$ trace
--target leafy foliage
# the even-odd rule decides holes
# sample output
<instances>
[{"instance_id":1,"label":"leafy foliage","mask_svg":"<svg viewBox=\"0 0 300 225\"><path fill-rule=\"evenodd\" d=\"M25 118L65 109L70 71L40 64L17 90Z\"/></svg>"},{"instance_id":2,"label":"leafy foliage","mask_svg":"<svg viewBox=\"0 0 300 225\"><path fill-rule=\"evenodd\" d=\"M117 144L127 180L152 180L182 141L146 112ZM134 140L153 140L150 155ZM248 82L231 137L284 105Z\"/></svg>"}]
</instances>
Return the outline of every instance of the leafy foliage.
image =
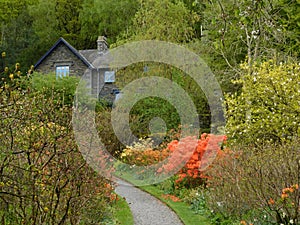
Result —
<instances>
[{"instance_id":1,"label":"leafy foliage","mask_svg":"<svg viewBox=\"0 0 300 225\"><path fill-rule=\"evenodd\" d=\"M208 103L205 95L197 83L192 78L176 68L162 63L146 62L141 63L137 63L118 71L117 76L116 85L121 89L131 82L140 78L155 76L167 78L181 87L190 97L196 107L200 122L201 132L208 132L210 129L210 113ZM180 116L173 105L166 100L158 97L150 96L139 101L133 106L130 112L131 125L131 129L136 136L140 138L143 138L150 135L149 124L152 120L158 117L164 120L166 127L166 131L170 131L172 129L176 129L181 125ZM165 95L174 97L175 100L177 92L172 90L166 90ZM179 99L178 103L176 107L182 106L183 102ZM165 131L160 126L161 133ZM131 122L135 120L135 123Z\"/></svg>"},{"instance_id":2,"label":"leafy foliage","mask_svg":"<svg viewBox=\"0 0 300 225\"><path fill-rule=\"evenodd\" d=\"M297 8L294 1L290 4L286 4L282 1L251 1L247 0L239 1L228 1L224 2L217 0L213 0L206 4L206 8L204 12L204 19L203 23L204 29L210 44L213 44L216 50L224 59L229 67L230 67L236 72L241 61L247 59L248 67L257 61L274 57L274 55L280 55L284 58L288 55L294 55L286 50L287 46L291 46L293 43L288 41L286 31L283 24L287 22L284 18L285 11Z\"/></svg>"},{"instance_id":3,"label":"leafy foliage","mask_svg":"<svg viewBox=\"0 0 300 225\"><path fill-rule=\"evenodd\" d=\"M46 98L49 99L55 97L54 101L58 101L62 103L60 104L71 106L73 105L75 93L77 87L79 83L79 78L70 76L70 77L57 78L54 74L45 75L43 74L34 73L31 77L31 81L30 82L32 90L32 91L37 92L41 94Z\"/></svg>"},{"instance_id":4,"label":"leafy foliage","mask_svg":"<svg viewBox=\"0 0 300 225\"><path fill-rule=\"evenodd\" d=\"M68 223L73 224L82 221L89 223L90 219L83 216L92 211L96 216L97 223L110 218L110 194L112 190L106 191L106 185L108 181L98 175L87 165L78 149L73 135L71 123L72 109L60 101L55 101L55 93L47 98L39 92L29 93L16 86L12 88L6 87L0 89L0 106L1 123L0 130L1 149L0 159L1 165L0 188L0 216L3 224L64 224Z\"/></svg>"},{"instance_id":5,"label":"leafy foliage","mask_svg":"<svg viewBox=\"0 0 300 225\"><path fill-rule=\"evenodd\" d=\"M78 0L70 1L66 0L44 1L44 0L38 2L34 5L29 8L29 13L33 18L33 22L32 26L36 35L38 38L31 47L37 46L41 47L38 50L40 55L44 54L59 37L63 37L67 39L71 44L77 47L81 47L80 44L82 40L80 35L81 27L81 23L79 17L80 11L82 7L83 0Z\"/></svg>"},{"instance_id":6,"label":"leafy foliage","mask_svg":"<svg viewBox=\"0 0 300 225\"><path fill-rule=\"evenodd\" d=\"M194 13L188 10L182 2L180 1L173 2L168 0L159 1L157 0L152 0L148 1L140 0L141 5L134 18L133 24L131 29L132 37L129 39L138 40L159 40L170 41L176 43L180 43L188 41L192 39L194 35L194 31L193 27L194 23L198 21L198 16Z\"/></svg>"},{"instance_id":7,"label":"leafy foliage","mask_svg":"<svg viewBox=\"0 0 300 225\"><path fill-rule=\"evenodd\" d=\"M103 35L107 37L110 44L116 42L118 36L122 34L127 37L129 29L132 23L132 19L137 11L138 5L138 0L109 1L101 0L86 0L83 4L82 9L80 13L81 29L81 35L86 41L87 46L85 48L89 47L94 49L94 43L97 39L98 35Z\"/></svg>"},{"instance_id":8,"label":"leafy foliage","mask_svg":"<svg viewBox=\"0 0 300 225\"><path fill-rule=\"evenodd\" d=\"M286 42L285 40L283 47L282 45L282 50L287 53L294 56L299 57L300 55L299 48L300 50L300 38L299 40L300 34L300 15L300 2L296 0L291 1L285 0L280 0L279 2L281 7L279 8L280 20L283 30L285 34Z\"/></svg>"},{"instance_id":9,"label":"leafy foliage","mask_svg":"<svg viewBox=\"0 0 300 225\"><path fill-rule=\"evenodd\" d=\"M299 116L300 111L299 104L300 95L299 90L300 86L300 66L296 63L282 63L277 65L273 60L254 66L252 74L246 74L243 78L239 80L243 86L241 94L228 95L226 99L227 107L227 131L230 138L238 142L247 143L257 143L269 141L284 142L300 135L299 127L300 123Z\"/></svg>"},{"instance_id":10,"label":"leafy foliage","mask_svg":"<svg viewBox=\"0 0 300 225\"><path fill-rule=\"evenodd\" d=\"M33 69L22 66L34 64L61 35L78 49L96 48L97 35L106 35L113 46L129 41L149 39L170 41L187 46L202 57L212 69L221 84L223 91L229 93L226 97L228 137L232 145L243 144L236 152L226 149L224 158L220 157L208 176L214 178L209 181L210 208L215 210L215 223L232 224L232 216L242 220L241 224L251 224L256 220L263 224L286 224L299 222L299 173L299 152L297 148L299 144L299 63L299 0L256 1L244 0L239 1L149 0L106 1L102 0L57 0L53 1L15 0L0 0L0 50L11 53L2 56L0 76L1 154L0 186L2 223L21 224L45 223L56 224L67 221L74 224L82 217L82 224L97 223L109 219L109 204L114 197L107 185L96 183L95 178L105 182L85 166L74 144L70 124L70 106L73 101L73 90L77 83L75 78L65 80L47 76L47 81L37 74L30 79ZM194 82L175 69L165 65L142 63L118 72L122 73L123 85L139 77L145 66L149 68L148 75L164 75L181 86L192 97L202 121L201 128L209 129L210 114L205 97ZM148 98L134 105L131 116L131 126L133 133L141 137L149 134L149 121L161 115L167 122L167 129L177 127L179 120L173 108L160 99ZM183 187L200 185L205 175L196 170L203 152L202 147L181 171L179 175L168 180L170 189L180 196L191 196L188 200L196 210L205 200ZM114 134L110 120L110 110L100 106L96 116L98 132L111 153L119 156L124 147ZM158 150L148 149L141 152L129 149L123 152L130 163L151 163L161 160L169 150ZM96 220L85 218L100 215ZM183 185L177 190L175 185ZM143 156L138 161L139 153ZM92 209L96 204L98 210ZM238 78L238 82L230 83ZM245 62L241 68L240 62Z\"/></svg>"}]
</instances>

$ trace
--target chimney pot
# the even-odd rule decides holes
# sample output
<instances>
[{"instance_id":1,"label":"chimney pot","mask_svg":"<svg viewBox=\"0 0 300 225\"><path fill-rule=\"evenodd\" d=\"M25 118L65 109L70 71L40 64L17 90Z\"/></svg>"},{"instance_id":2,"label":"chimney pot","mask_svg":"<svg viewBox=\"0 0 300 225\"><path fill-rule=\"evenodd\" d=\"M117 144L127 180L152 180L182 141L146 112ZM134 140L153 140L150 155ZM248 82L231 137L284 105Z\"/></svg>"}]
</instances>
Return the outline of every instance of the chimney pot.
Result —
<instances>
[{"instance_id":1,"label":"chimney pot","mask_svg":"<svg viewBox=\"0 0 300 225\"><path fill-rule=\"evenodd\" d=\"M102 36L99 36L97 41L97 45L98 53L102 54L106 51L108 50L108 46L106 37Z\"/></svg>"}]
</instances>

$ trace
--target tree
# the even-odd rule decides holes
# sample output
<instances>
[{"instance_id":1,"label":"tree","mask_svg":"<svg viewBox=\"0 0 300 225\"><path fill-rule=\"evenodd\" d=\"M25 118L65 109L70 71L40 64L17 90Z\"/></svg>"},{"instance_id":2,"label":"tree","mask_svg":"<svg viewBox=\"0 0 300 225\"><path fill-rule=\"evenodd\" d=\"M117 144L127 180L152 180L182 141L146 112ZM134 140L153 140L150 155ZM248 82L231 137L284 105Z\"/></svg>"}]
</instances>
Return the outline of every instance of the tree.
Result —
<instances>
[{"instance_id":1,"label":"tree","mask_svg":"<svg viewBox=\"0 0 300 225\"><path fill-rule=\"evenodd\" d=\"M167 0L159 1L155 0L147 1L140 0L140 7L135 16L131 27L129 30L129 37L120 37L117 44L128 41L149 40L157 40L168 41L180 44L185 44L192 41L195 36L194 24L199 20L199 16L195 13L189 10L182 1L173 1ZM117 83L120 88L134 80L142 77L155 76L161 76L167 78L181 86L190 96L194 102L200 116L201 126L205 131L209 130L210 124L210 116L209 109L205 95L194 81L188 76L181 71L171 66L160 63L148 62L144 63L137 63L122 70L118 71L118 78ZM140 127L132 126L135 133L144 136L149 134L149 129L148 125L151 120L156 117L162 117L166 123L167 129L177 129L180 122L180 119L175 109L161 99L157 98L147 98L135 105L131 112L134 118L138 117Z\"/></svg>"},{"instance_id":2,"label":"tree","mask_svg":"<svg viewBox=\"0 0 300 225\"><path fill-rule=\"evenodd\" d=\"M109 43L114 43L117 39L118 36L122 33L126 36L129 28L132 24L132 20L138 8L138 0L111 1L98 0L85 0L83 4L82 9L80 13L80 19L82 28L81 33L82 37L84 37L86 45L93 48L95 44L95 41L100 34L107 37Z\"/></svg>"},{"instance_id":3,"label":"tree","mask_svg":"<svg viewBox=\"0 0 300 225\"><path fill-rule=\"evenodd\" d=\"M195 38L200 39L203 37L203 25L204 13L206 9L206 1L190 0L182 0L187 8L192 12L197 14L198 15L200 19L198 21L197 20L193 26L195 33Z\"/></svg>"},{"instance_id":4,"label":"tree","mask_svg":"<svg viewBox=\"0 0 300 225\"><path fill-rule=\"evenodd\" d=\"M270 59L275 59L278 61L287 61L291 57L297 57L299 48L296 47L299 42L298 27L297 21L299 21L297 10L299 9L297 1L252 1L248 0L240 1L221 1L217 0L209 1L195 1L185 0L186 5L201 17L200 21L202 26L202 37L188 44L188 47L199 54L208 64L216 76L222 87L222 90L227 93L233 93L240 90L241 84L234 84L230 81L242 77L243 73L240 68L240 63L247 61L249 72L253 67L250 65Z\"/></svg>"},{"instance_id":5,"label":"tree","mask_svg":"<svg viewBox=\"0 0 300 225\"><path fill-rule=\"evenodd\" d=\"M5 51L9 53L7 56L6 61L8 64L12 64L16 61L20 62L23 65L28 65L33 64L29 56L31 55L28 49L32 44L35 36L32 29L32 17L28 13L28 7L34 4L34 0L11 1L1 0L0 9L0 17L2 22L0 25L1 32L0 43L0 47L1 51Z\"/></svg>"},{"instance_id":6,"label":"tree","mask_svg":"<svg viewBox=\"0 0 300 225\"><path fill-rule=\"evenodd\" d=\"M193 27L193 26L200 18L194 13L187 9L182 1L173 2L169 0L157 1L159 0L152 0L148 1L140 0L140 7L136 14L134 18L133 24L130 30L131 34L130 40L161 40L168 41L176 43L182 43L190 41L194 37L195 33Z\"/></svg>"},{"instance_id":7,"label":"tree","mask_svg":"<svg viewBox=\"0 0 300 225\"><path fill-rule=\"evenodd\" d=\"M77 48L82 47L82 40L80 34L81 29L81 25L79 19L79 15L82 5L83 0L77 0L73 1L67 0L60 0L50 1L42 0L29 8L29 13L33 20L33 32L37 35L38 39L37 38L30 48L36 49L36 61L40 57L57 41L59 37L63 37L68 40L71 44Z\"/></svg>"},{"instance_id":8,"label":"tree","mask_svg":"<svg viewBox=\"0 0 300 225\"><path fill-rule=\"evenodd\" d=\"M294 36L286 31L292 28L287 28L289 23L293 23L293 29L297 28L296 21L299 20L297 16L293 17L293 22L287 21L287 12L296 12L295 9L299 3L292 1L286 2L277 0L275 1L248 1L250 0L236 1L233 0L224 2L217 0L206 2L206 8L204 13L203 24L208 40L214 46L216 50L223 58L227 64L235 73L239 73L239 64L246 59L251 71L251 65L258 61L262 61L267 58L268 59L276 57L280 59L286 60L288 56L295 55L289 49L293 44L290 40Z\"/></svg>"},{"instance_id":9,"label":"tree","mask_svg":"<svg viewBox=\"0 0 300 225\"><path fill-rule=\"evenodd\" d=\"M280 17L280 23L282 26L282 30L285 34L285 38L286 40L282 45L282 50L286 52L290 55L295 57L299 57L300 55L300 37L300 2L296 0L281 0L279 1L280 5L277 10Z\"/></svg>"},{"instance_id":10,"label":"tree","mask_svg":"<svg viewBox=\"0 0 300 225\"><path fill-rule=\"evenodd\" d=\"M1 25L4 25L10 22L18 17L24 10L29 5L33 4L34 2L34 0L19 0L21 1L15 0L1 0L0 9L0 15ZM1 38L3 37L2 35Z\"/></svg>"}]
</instances>

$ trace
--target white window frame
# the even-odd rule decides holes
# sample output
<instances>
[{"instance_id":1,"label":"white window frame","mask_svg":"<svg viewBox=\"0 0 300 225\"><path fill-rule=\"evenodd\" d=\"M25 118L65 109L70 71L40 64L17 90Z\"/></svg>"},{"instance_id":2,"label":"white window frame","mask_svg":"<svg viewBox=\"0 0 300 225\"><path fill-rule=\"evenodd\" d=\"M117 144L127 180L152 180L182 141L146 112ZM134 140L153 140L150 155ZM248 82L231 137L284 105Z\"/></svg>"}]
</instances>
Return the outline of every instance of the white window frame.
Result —
<instances>
[{"instance_id":1,"label":"white window frame","mask_svg":"<svg viewBox=\"0 0 300 225\"><path fill-rule=\"evenodd\" d=\"M57 65L56 68L56 77L59 78L65 77L69 76L70 72L70 66L68 65Z\"/></svg>"},{"instance_id":2,"label":"white window frame","mask_svg":"<svg viewBox=\"0 0 300 225\"><path fill-rule=\"evenodd\" d=\"M114 83L115 81L115 71L105 71L104 74L104 83Z\"/></svg>"}]
</instances>

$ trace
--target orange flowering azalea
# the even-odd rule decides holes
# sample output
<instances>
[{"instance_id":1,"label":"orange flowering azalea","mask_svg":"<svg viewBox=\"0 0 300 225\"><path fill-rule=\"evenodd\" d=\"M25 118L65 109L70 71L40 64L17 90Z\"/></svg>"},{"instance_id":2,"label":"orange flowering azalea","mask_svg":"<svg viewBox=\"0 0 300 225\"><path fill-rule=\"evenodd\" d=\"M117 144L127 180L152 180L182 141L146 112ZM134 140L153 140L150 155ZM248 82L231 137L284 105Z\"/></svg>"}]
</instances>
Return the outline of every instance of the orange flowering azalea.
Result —
<instances>
[{"instance_id":1,"label":"orange flowering azalea","mask_svg":"<svg viewBox=\"0 0 300 225\"><path fill-rule=\"evenodd\" d=\"M269 205L274 205L275 203L275 202L271 197L268 202Z\"/></svg>"},{"instance_id":2,"label":"orange flowering azalea","mask_svg":"<svg viewBox=\"0 0 300 225\"><path fill-rule=\"evenodd\" d=\"M169 199L173 201L174 202L180 202L181 200L181 199L173 195L167 194L162 194L162 197L165 199Z\"/></svg>"},{"instance_id":3,"label":"orange flowering azalea","mask_svg":"<svg viewBox=\"0 0 300 225\"><path fill-rule=\"evenodd\" d=\"M284 199L288 198L288 194L284 193L282 193L281 196L282 199Z\"/></svg>"},{"instance_id":4,"label":"orange flowering azalea","mask_svg":"<svg viewBox=\"0 0 300 225\"><path fill-rule=\"evenodd\" d=\"M196 179L203 180L210 178L205 176L203 171L200 171L200 168L205 168L209 166L213 161L216 156L221 158L225 153L220 148L220 143L226 140L226 136L218 136L205 133L201 135L200 139L196 140L195 137L185 137L179 141L175 140L168 144L167 148L172 154L168 159L168 163L164 165L162 169L157 170L158 174L163 172L167 173L170 172L172 168L175 169L174 165L178 165L182 163L182 162L186 162L183 168L178 172L180 178L176 180L177 183L183 181L184 178L185 181L194 183ZM191 149L194 152L191 156ZM182 175L185 174L185 176Z\"/></svg>"},{"instance_id":5,"label":"orange flowering azalea","mask_svg":"<svg viewBox=\"0 0 300 225\"><path fill-rule=\"evenodd\" d=\"M172 142L168 144L168 149L173 152L176 148L178 145L178 140L176 140L172 141Z\"/></svg>"},{"instance_id":6,"label":"orange flowering azalea","mask_svg":"<svg viewBox=\"0 0 300 225\"><path fill-rule=\"evenodd\" d=\"M160 167L159 169L158 167L157 173L161 173L163 170L164 169Z\"/></svg>"},{"instance_id":7,"label":"orange flowering azalea","mask_svg":"<svg viewBox=\"0 0 300 225\"><path fill-rule=\"evenodd\" d=\"M198 159L198 154L195 154L195 152L191 158L191 160L193 160L197 161Z\"/></svg>"}]
</instances>

